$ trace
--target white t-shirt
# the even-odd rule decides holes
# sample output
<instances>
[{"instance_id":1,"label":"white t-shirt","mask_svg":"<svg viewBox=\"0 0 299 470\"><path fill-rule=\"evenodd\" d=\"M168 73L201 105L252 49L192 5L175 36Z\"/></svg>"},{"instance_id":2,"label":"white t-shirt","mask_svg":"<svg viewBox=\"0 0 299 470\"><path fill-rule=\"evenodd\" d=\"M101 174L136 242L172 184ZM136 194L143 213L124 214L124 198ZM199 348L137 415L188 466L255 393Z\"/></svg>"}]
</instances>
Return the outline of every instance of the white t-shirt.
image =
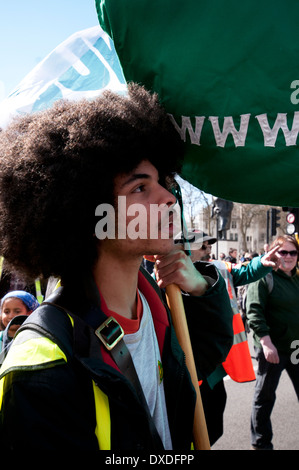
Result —
<instances>
[{"instance_id":1,"label":"white t-shirt","mask_svg":"<svg viewBox=\"0 0 299 470\"><path fill-rule=\"evenodd\" d=\"M169 426L165 398L163 380L163 371L159 348L149 305L143 294L139 291L143 307L143 312L138 331L134 333L125 335L124 338L125 343L130 352L135 368L152 416L158 432L160 436L165 449L172 450L172 445Z\"/></svg>"}]
</instances>

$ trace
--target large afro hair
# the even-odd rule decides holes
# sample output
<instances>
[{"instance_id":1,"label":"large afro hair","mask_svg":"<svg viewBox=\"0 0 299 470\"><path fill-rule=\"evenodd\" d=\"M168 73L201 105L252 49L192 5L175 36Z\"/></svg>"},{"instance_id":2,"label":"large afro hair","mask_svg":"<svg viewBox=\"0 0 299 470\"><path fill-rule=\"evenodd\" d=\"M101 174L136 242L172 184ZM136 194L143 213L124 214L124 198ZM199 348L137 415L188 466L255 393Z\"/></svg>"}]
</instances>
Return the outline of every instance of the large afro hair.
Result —
<instances>
[{"instance_id":1,"label":"large afro hair","mask_svg":"<svg viewBox=\"0 0 299 470\"><path fill-rule=\"evenodd\" d=\"M162 180L179 171L182 154L182 143L180 137L160 103L156 94L152 94L137 84L130 84L128 88L128 94L124 96L107 91L96 99L74 102L64 101L58 102L50 109L14 119L10 125L0 133L0 252L10 267L30 279L54 276L65 279L92 267L97 257L97 240L95 236L95 208L102 203L114 203L113 182L117 174L131 172L142 160L149 160L157 169Z\"/></svg>"}]
</instances>

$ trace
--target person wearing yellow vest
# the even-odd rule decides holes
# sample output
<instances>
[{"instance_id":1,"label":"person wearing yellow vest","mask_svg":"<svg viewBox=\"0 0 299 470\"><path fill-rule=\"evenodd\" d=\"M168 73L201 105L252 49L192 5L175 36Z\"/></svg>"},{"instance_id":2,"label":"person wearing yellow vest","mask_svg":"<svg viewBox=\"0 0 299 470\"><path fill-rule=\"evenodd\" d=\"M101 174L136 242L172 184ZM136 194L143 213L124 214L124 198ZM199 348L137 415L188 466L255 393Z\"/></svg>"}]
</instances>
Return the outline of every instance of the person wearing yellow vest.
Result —
<instances>
[{"instance_id":1,"label":"person wearing yellow vest","mask_svg":"<svg viewBox=\"0 0 299 470\"><path fill-rule=\"evenodd\" d=\"M226 394L223 379L228 374L234 381L242 383L255 380L255 374L242 318L238 308L235 288L239 286L251 283L262 278L274 269L277 270L279 266L279 258L275 253L279 250L276 248L267 253L265 256L255 258L248 263L240 264L233 264L227 261L210 260L218 270L225 281L230 300L231 307L233 314L234 343L224 363L216 368L201 385L201 393L203 404L205 410L207 423L211 444L213 444L220 438L223 433L223 415L226 403ZM191 257L193 261L201 259L206 259L207 253L211 253L211 245L215 243L216 239L198 230L187 234L190 241Z\"/></svg>"},{"instance_id":2,"label":"person wearing yellow vest","mask_svg":"<svg viewBox=\"0 0 299 470\"><path fill-rule=\"evenodd\" d=\"M53 277L60 279L60 284L20 327L0 370L0 426L2 450L38 449L135 451L140 450L156 453L165 451L188 452L191 448L196 394L162 294L164 286L175 283L182 289L197 371L200 378L207 377L227 357L233 341L232 316L224 280L210 263L200 263L198 270L180 246L174 246L174 207L177 199L172 191L182 155L180 138L156 97L137 84L129 84L127 96L105 92L95 100L59 103L49 110L20 118L0 133L0 252L9 263L32 279ZM144 254L154 255L157 267L157 283L140 267ZM156 219L151 210L159 207Z\"/></svg>"}]
</instances>

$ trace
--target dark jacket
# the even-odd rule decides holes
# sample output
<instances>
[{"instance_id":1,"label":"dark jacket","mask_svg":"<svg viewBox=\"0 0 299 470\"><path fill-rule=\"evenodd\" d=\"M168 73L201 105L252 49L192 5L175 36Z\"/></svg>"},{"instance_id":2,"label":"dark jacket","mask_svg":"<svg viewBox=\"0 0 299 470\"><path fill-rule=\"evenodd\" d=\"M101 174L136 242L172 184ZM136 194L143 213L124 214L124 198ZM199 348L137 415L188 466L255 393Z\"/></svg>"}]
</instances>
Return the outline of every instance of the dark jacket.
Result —
<instances>
[{"instance_id":1,"label":"dark jacket","mask_svg":"<svg viewBox=\"0 0 299 470\"><path fill-rule=\"evenodd\" d=\"M92 281L86 279L76 286L60 288L47 300L59 306L44 304L32 314L18 332L14 341L16 345L28 334L38 338L42 335L55 342L65 353L66 360L47 363L46 367L35 363L29 368L15 364L6 371L0 370L0 378L4 375L5 381L0 425L2 449L20 449L34 447L42 449L74 449L78 450L99 449L95 433L96 421L92 380L109 397L111 425L111 449L120 451L129 449L153 451L161 450L154 441L146 413L132 385L115 366L94 334L94 329L106 318L101 310L97 291ZM230 310L227 305L229 301L223 279L211 265L201 264L208 275L217 281L202 298L184 296L186 312L190 318L190 335L197 340L193 350L199 372L203 377L224 360L231 346L233 335L231 321L227 314ZM167 309L167 315L158 318L152 314L159 344L162 344L161 356L164 374L164 385L169 423L174 450L190 450L195 400L195 392L186 368L184 355L179 345ZM140 276L151 291L151 296L156 296L158 291L151 278L144 271ZM73 327L69 317L60 307L72 311ZM13 358L13 346L6 359ZM154 285L149 286L144 276Z\"/></svg>"},{"instance_id":2,"label":"dark jacket","mask_svg":"<svg viewBox=\"0 0 299 470\"><path fill-rule=\"evenodd\" d=\"M293 352L292 343L299 338L299 312L298 308L299 302L299 277L298 272L295 268L291 276L289 276L281 270L273 271L272 275L273 286L270 287L267 276L248 287L246 309L248 322L250 327L253 331L254 342L255 346L261 348L260 339L266 335L270 335L272 342L280 352L290 354Z\"/></svg>"}]
</instances>

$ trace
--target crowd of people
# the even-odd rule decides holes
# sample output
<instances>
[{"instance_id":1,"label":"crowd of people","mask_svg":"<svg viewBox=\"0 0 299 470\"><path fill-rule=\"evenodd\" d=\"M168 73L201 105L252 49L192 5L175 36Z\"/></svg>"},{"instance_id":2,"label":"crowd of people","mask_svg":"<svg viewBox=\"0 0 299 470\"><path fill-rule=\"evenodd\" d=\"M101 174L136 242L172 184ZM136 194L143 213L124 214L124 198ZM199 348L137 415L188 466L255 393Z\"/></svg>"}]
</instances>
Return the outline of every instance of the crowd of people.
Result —
<instances>
[{"instance_id":1,"label":"crowd of people","mask_svg":"<svg viewBox=\"0 0 299 470\"><path fill-rule=\"evenodd\" d=\"M271 245L264 245L264 256L254 252L242 254L238 260L237 248L230 248L228 256L221 252L219 259L232 274L232 288L236 294L235 305L241 314L246 333L253 332L254 348L258 365L255 390L252 407L251 424L251 449L256 450L273 450L273 433L271 421L271 415L276 399L276 391L283 369L289 375L299 401L299 369L294 350L298 343L299 327L298 301L299 297L299 269L298 265L299 247L296 237L287 235L277 236ZM256 272L251 280L238 279L242 272L266 259L269 254L277 256L278 265L270 269L268 274L265 269L259 280ZM210 261L214 262L211 255L212 247L216 240L202 232L198 231L203 242L202 246L195 247L191 255L192 259L207 259L207 252L210 256Z\"/></svg>"},{"instance_id":2,"label":"crowd of people","mask_svg":"<svg viewBox=\"0 0 299 470\"><path fill-rule=\"evenodd\" d=\"M175 284L180 288L187 320L211 446L222 436L226 395L223 379L226 374L241 382L255 379L243 323L238 307L235 288L248 284L246 307L248 326L253 330L259 363L252 417L252 448L271 448L270 416L276 395L272 392L270 405L267 390L276 388L282 369L287 369L298 395L298 365L290 364L290 342L298 337L298 288L297 265L299 248L295 239L284 236L278 238L268 252L237 265L234 251L223 261L211 259L211 247L217 240L204 233L195 233L189 256L180 242L173 242L173 209L177 202L175 174L179 172L183 153L181 140L156 96L137 84L130 84L126 98L107 91L95 100L57 103L51 109L16 119L0 135L0 252L9 265L29 279L52 280L41 306L32 293L14 289L2 295L1 310L3 364L0 371L0 428L2 449L17 450L34 448L45 449L108 450L189 451L192 445L196 394L166 299L168 286ZM95 233L95 208L100 205L118 208L114 213L120 236L98 238ZM132 239L127 234L127 228L136 222L130 208L142 205L148 223L146 236ZM162 209L160 218L154 222L158 238L151 237L151 208L154 204ZM120 199L125 202L124 214L116 202ZM266 278L271 274L272 288L268 290ZM166 226L170 237L161 236Z\"/></svg>"}]
</instances>

